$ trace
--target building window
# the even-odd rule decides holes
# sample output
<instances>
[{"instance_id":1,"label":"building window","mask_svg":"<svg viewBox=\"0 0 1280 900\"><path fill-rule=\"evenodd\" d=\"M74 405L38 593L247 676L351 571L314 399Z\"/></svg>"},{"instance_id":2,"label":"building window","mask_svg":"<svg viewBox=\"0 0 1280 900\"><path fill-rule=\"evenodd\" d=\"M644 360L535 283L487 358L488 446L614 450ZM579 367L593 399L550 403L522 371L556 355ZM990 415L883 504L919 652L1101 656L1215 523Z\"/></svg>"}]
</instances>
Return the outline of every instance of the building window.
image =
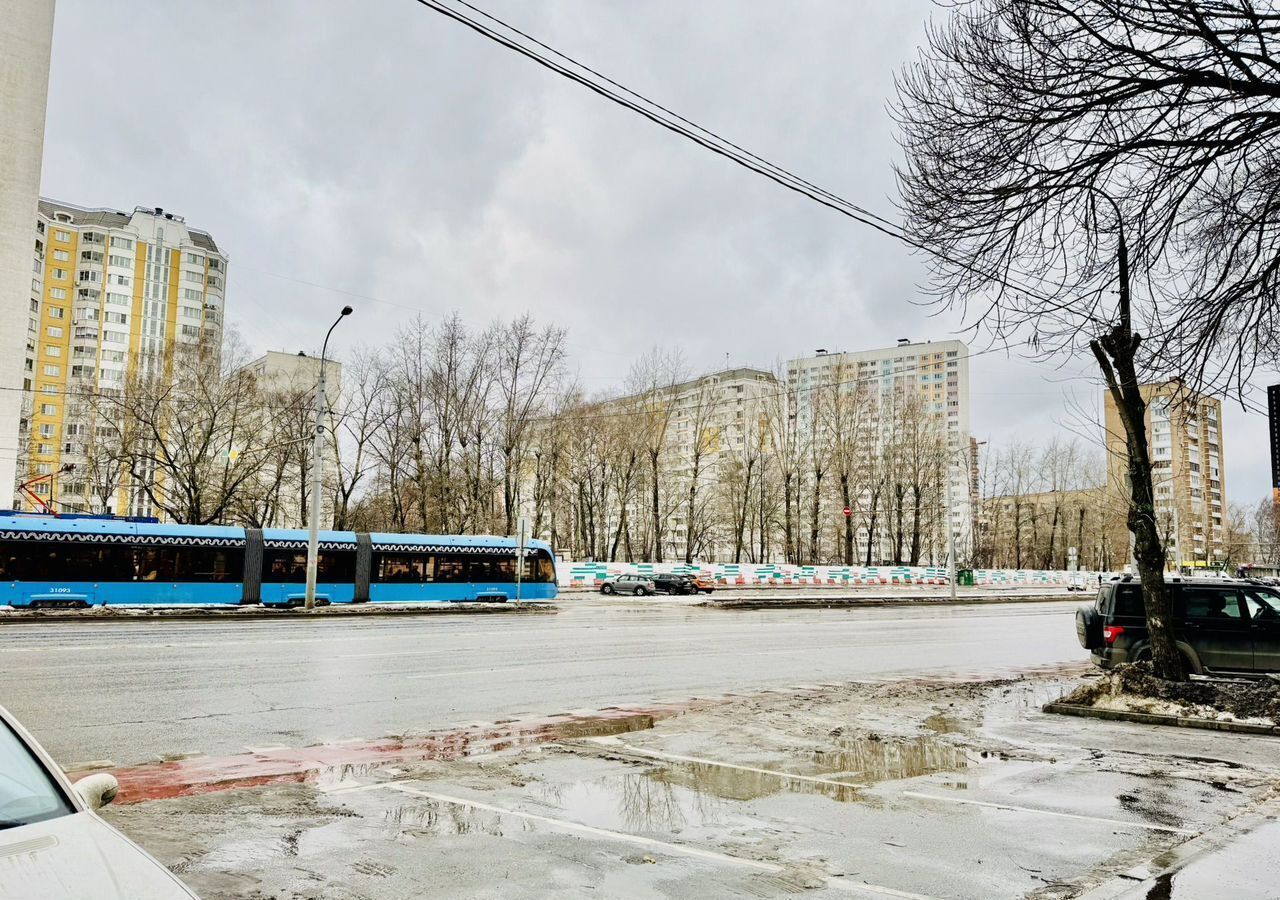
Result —
<instances>
[{"instance_id":1,"label":"building window","mask_svg":"<svg viewBox=\"0 0 1280 900\"><path fill-rule=\"evenodd\" d=\"M105 313L105 322L113 324L127 324L127 314L120 312L109 311Z\"/></svg>"},{"instance_id":2,"label":"building window","mask_svg":"<svg viewBox=\"0 0 1280 900\"><path fill-rule=\"evenodd\" d=\"M44 375L54 377L59 376L61 372L60 366L55 365L45 365L42 370Z\"/></svg>"},{"instance_id":3,"label":"building window","mask_svg":"<svg viewBox=\"0 0 1280 900\"><path fill-rule=\"evenodd\" d=\"M65 316L65 309L60 307L49 307L48 309L49 317L53 319L63 319Z\"/></svg>"},{"instance_id":4,"label":"building window","mask_svg":"<svg viewBox=\"0 0 1280 900\"><path fill-rule=\"evenodd\" d=\"M55 405L46 403L41 405L41 414L47 416L54 416L57 412L57 408Z\"/></svg>"},{"instance_id":5,"label":"building window","mask_svg":"<svg viewBox=\"0 0 1280 900\"><path fill-rule=\"evenodd\" d=\"M45 443L40 443L37 447L37 454L46 455L52 453L52 445Z\"/></svg>"},{"instance_id":6,"label":"building window","mask_svg":"<svg viewBox=\"0 0 1280 900\"><path fill-rule=\"evenodd\" d=\"M59 326L47 326L47 335L52 338L59 338L63 337L63 328Z\"/></svg>"},{"instance_id":7,"label":"building window","mask_svg":"<svg viewBox=\"0 0 1280 900\"><path fill-rule=\"evenodd\" d=\"M63 230L57 230L55 233L55 240L62 242L66 242L70 241L70 233Z\"/></svg>"},{"instance_id":8,"label":"building window","mask_svg":"<svg viewBox=\"0 0 1280 900\"><path fill-rule=\"evenodd\" d=\"M41 425L39 429L40 435L47 438L50 438L54 436L56 432L56 425L46 423Z\"/></svg>"},{"instance_id":9,"label":"building window","mask_svg":"<svg viewBox=\"0 0 1280 900\"><path fill-rule=\"evenodd\" d=\"M130 268L132 264L132 258L114 254L109 257L108 261L110 265Z\"/></svg>"},{"instance_id":10,"label":"building window","mask_svg":"<svg viewBox=\"0 0 1280 900\"><path fill-rule=\"evenodd\" d=\"M181 326L181 332L183 336L192 337L198 337L200 333L200 330L198 326L186 325L185 324Z\"/></svg>"},{"instance_id":11,"label":"building window","mask_svg":"<svg viewBox=\"0 0 1280 900\"><path fill-rule=\"evenodd\" d=\"M121 286L129 286L131 283L129 276L115 274L110 277L110 283Z\"/></svg>"},{"instance_id":12,"label":"building window","mask_svg":"<svg viewBox=\"0 0 1280 900\"><path fill-rule=\"evenodd\" d=\"M187 288L188 289L183 289L183 295L184 299L199 302L202 298L202 293L200 290Z\"/></svg>"},{"instance_id":13,"label":"building window","mask_svg":"<svg viewBox=\"0 0 1280 900\"><path fill-rule=\"evenodd\" d=\"M66 269L58 268L53 268L50 273L52 278L58 280L66 280L68 276L68 273Z\"/></svg>"},{"instance_id":14,"label":"building window","mask_svg":"<svg viewBox=\"0 0 1280 900\"><path fill-rule=\"evenodd\" d=\"M123 332L109 330L103 331L103 340L105 341L119 343L128 343L128 335Z\"/></svg>"},{"instance_id":15,"label":"building window","mask_svg":"<svg viewBox=\"0 0 1280 900\"><path fill-rule=\"evenodd\" d=\"M108 292L106 298L107 304L122 305L129 305L130 299L127 295L115 292Z\"/></svg>"},{"instance_id":16,"label":"building window","mask_svg":"<svg viewBox=\"0 0 1280 900\"><path fill-rule=\"evenodd\" d=\"M70 260L70 255L69 251L61 249L53 250L53 258L58 261L66 262Z\"/></svg>"},{"instance_id":17,"label":"building window","mask_svg":"<svg viewBox=\"0 0 1280 900\"><path fill-rule=\"evenodd\" d=\"M184 280L192 282L204 284L204 274L200 272L185 271L183 274Z\"/></svg>"},{"instance_id":18,"label":"building window","mask_svg":"<svg viewBox=\"0 0 1280 900\"><path fill-rule=\"evenodd\" d=\"M111 239L111 247L119 247L123 249L133 249L133 240L131 239L119 236L113 236Z\"/></svg>"}]
</instances>

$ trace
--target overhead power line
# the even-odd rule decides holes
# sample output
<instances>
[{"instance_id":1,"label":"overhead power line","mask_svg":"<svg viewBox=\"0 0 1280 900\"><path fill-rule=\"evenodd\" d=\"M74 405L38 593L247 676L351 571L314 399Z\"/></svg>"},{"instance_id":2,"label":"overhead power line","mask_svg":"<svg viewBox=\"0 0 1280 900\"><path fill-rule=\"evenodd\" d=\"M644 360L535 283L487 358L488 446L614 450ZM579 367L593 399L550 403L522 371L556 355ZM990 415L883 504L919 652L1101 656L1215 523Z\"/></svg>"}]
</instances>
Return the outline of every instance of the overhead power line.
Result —
<instances>
[{"instance_id":1,"label":"overhead power line","mask_svg":"<svg viewBox=\"0 0 1280 900\"><path fill-rule=\"evenodd\" d=\"M804 179L631 89L464 0L455 0L458 4L504 29L515 37L503 34L461 10L439 0L415 0L421 5L456 21L486 38L519 54L636 114L784 187L914 248L1008 288L1047 303L1057 302L1024 283L984 268L970 261L957 258L910 236L897 224ZM574 68L569 68L535 49L544 49Z\"/></svg>"}]
</instances>

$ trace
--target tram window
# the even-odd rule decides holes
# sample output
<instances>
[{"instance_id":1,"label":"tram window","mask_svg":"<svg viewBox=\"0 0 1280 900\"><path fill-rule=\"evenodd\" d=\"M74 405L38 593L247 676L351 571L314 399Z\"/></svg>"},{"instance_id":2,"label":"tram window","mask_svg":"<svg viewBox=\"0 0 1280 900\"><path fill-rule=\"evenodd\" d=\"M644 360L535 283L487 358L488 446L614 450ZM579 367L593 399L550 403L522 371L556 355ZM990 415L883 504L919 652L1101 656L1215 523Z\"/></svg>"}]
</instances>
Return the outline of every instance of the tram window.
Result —
<instances>
[{"instance_id":1,"label":"tram window","mask_svg":"<svg viewBox=\"0 0 1280 900\"><path fill-rule=\"evenodd\" d=\"M536 550L526 557L523 577L525 581L543 583L553 582L555 578L554 566L550 555L544 550Z\"/></svg>"},{"instance_id":2,"label":"tram window","mask_svg":"<svg viewBox=\"0 0 1280 900\"><path fill-rule=\"evenodd\" d=\"M243 574L243 550L236 548L208 547L179 547L173 569L173 580L180 582L215 583L239 582Z\"/></svg>"},{"instance_id":3,"label":"tram window","mask_svg":"<svg viewBox=\"0 0 1280 900\"><path fill-rule=\"evenodd\" d=\"M264 582L271 583L296 583L305 581L306 554L289 551L273 550L267 552L263 578Z\"/></svg>"},{"instance_id":4,"label":"tram window","mask_svg":"<svg viewBox=\"0 0 1280 900\"><path fill-rule=\"evenodd\" d=\"M376 581L387 583L419 583L429 579L432 557L419 554L402 554L380 553L375 555Z\"/></svg>"},{"instance_id":5,"label":"tram window","mask_svg":"<svg viewBox=\"0 0 1280 900\"><path fill-rule=\"evenodd\" d=\"M356 555L354 551L321 551L318 555L317 565L318 569L317 581L327 583L350 583L354 581L356 561Z\"/></svg>"},{"instance_id":6,"label":"tram window","mask_svg":"<svg viewBox=\"0 0 1280 900\"><path fill-rule=\"evenodd\" d=\"M131 581L134 576L132 551L126 546L44 541L5 541L0 546L0 580L19 581L90 582L108 582Z\"/></svg>"},{"instance_id":7,"label":"tram window","mask_svg":"<svg viewBox=\"0 0 1280 900\"><path fill-rule=\"evenodd\" d=\"M264 581L268 583L306 583L306 551L280 550L268 551L264 568ZM348 583L354 580L355 556L354 551L320 551L317 560L317 582L322 583Z\"/></svg>"},{"instance_id":8,"label":"tram window","mask_svg":"<svg viewBox=\"0 0 1280 900\"><path fill-rule=\"evenodd\" d=\"M183 546L140 547L135 556L138 581L198 583L227 583L240 581L243 574L243 549L237 548Z\"/></svg>"},{"instance_id":9,"label":"tram window","mask_svg":"<svg viewBox=\"0 0 1280 900\"><path fill-rule=\"evenodd\" d=\"M514 582L515 576L515 558L500 556L473 557L469 561L469 577L471 582Z\"/></svg>"},{"instance_id":10,"label":"tram window","mask_svg":"<svg viewBox=\"0 0 1280 900\"><path fill-rule=\"evenodd\" d=\"M460 583L468 581L467 570L467 559L460 555L440 555L436 559L435 581L447 583Z\"/></svg>"}]
</instances>

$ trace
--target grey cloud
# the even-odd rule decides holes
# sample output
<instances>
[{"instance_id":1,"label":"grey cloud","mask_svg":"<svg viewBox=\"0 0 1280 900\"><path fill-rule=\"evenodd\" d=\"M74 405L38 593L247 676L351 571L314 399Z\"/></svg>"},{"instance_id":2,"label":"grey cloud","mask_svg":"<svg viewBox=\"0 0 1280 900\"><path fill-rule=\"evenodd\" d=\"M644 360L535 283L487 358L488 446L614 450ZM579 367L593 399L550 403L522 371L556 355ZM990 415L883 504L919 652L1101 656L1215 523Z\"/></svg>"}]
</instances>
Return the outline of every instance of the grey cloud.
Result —
<instances>
[{"instance_id":1,"label":"grey cloud","mask_svg":"<svg viewBox=\"0 0 1280 900\"><path fill-rule=\"evenodd\" d=\"M854 348L949 336L961 323L916 304L925 269L893 241L728 163L495 46L409 0L223 0L215 5L185 0L59 0L43 186L47 195L90 205L163 205L211 232L232 256L227 310L253 347L295 349L316 343L320 321L349 299L289 278L381 297L397 306L354 300L358 312L338 337L343 344L381 342L416 310L433 318L457 309L475 323L524 311L566 325L585 386L597 391L619 381L633 358L655 342L678 343L699 369L731 362L762 365L819 347ZM887 108L894 72L911 58L936 7L924 0L883 3L812 0L806 4L600 0L489 1L489 9L633 87L826 188L882 212L892 210L891 163L897 152ZM1070 419L1058 373L993 355L974 360L974 432L998 441L1018 432L1039 440ZM1228 489L1235 500L1253 500L1266 490L1264 422L1255 415L1227 420ZM1095 386L1077 381L1076 396L1097 398Z\"/></svg>"}]
</instances>

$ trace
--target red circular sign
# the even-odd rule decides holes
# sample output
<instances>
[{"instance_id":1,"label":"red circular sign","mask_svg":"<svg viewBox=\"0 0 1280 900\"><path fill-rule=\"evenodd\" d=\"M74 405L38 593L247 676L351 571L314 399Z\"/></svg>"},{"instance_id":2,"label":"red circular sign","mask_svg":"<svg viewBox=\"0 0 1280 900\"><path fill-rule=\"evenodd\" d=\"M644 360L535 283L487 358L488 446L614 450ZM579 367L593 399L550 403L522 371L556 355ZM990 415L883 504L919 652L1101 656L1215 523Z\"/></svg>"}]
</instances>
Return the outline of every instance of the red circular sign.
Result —
<instances>
[{"instance_id":1,"label":"red circular sign","mask_svg":"<svg viewBox=\"0 0 1280 900\"><path fill-rule=\"evenodd\" d=\"M851 517L852 512L851 508L846 506L843 510L844 517Z\"/></svg>"}]
</instances>

